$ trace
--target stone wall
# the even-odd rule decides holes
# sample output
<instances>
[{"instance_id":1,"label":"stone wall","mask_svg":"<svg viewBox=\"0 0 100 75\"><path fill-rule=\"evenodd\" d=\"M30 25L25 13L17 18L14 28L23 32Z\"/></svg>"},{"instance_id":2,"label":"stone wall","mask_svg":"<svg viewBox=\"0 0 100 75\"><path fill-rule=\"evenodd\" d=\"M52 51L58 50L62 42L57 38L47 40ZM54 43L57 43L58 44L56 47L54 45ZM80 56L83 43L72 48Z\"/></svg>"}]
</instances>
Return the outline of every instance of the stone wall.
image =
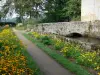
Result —
<instances>
[{"instance_id":1,"label":"stone wall","mask_svg":"<svg viewBox=\"0 0 100 75\"><path fill-rule=\"evenodd\" d=\"M82 22L78 21L76 22L65 22L51 23L43 23L31 26L27 27L30 29L32 30L30 31L35 31L45 33L50 33L62 35L66 36L72 33L77 33L83 35L84 36L88 35L86 36L98 37L99 39L100 33L100 24L99 26L100 22L100 21L90 22Z\"/></svg>"},{"instance_id":2,"label":"stone wall","mask_svg":"<svg viewBox=\"0 0 100 75\"><path fill-rule=\"evenodd\" d=\"M91 22L90 25L90 33L88 35L93 37L100 38L100 21L93 21L95 22Z\"/></svg>"}]
</instances>

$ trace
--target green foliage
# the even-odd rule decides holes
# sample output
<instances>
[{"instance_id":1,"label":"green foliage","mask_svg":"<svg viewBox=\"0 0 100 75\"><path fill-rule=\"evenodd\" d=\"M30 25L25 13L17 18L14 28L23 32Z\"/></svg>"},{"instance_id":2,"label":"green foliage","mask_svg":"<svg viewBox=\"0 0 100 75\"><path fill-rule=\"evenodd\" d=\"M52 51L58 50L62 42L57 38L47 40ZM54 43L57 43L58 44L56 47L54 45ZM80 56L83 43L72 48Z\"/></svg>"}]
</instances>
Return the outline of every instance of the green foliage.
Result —
<instances>
[{"instance_id":1,"label":"green foliage","mask_svg":"<svg viewBox=\"0 0 100 75\"><path fill-rule=\"evenodd\" d=\"M97 53L95 52L84 52L86 53L82 53L77 59L77 62L80 64L90 67L96 67L97 65L97 61L98 57L97 59Z\"/></svg>"},{"instance_id":2,"label":"green foliage","mask_svg":"<svg viewBox=\"0 0 100 75\"><path fill-rule=\"evenodd\" d=\"M20 17L16 17L16 22L18 23L22 23L21 18Z\"/></svg>"},{"instance_id":3,"label":"green foliage","mask_svg":"<svg viewBox=\"0 0 100 75\"><path fill-rule=\"evenodd\" d=\"M75 21L76 20L80 20L81 12L81 0L69 0L67 3L67 8L66 6L67 11L67 15L69 15L71 19Z\"/></svg>"},{"instance_id":4,"label":"green foliage","mask_svg":"<svg viewBox=\"0 0 100 75\"><path fill-rule=\"evenodd\" d=\"M46 22L54 22L63 21L63 20L66 16L66 10L62 9L66 6L66 2L68 1L64 0L48 0L45 4L45 11L47 11L47 13L45 13L46 17L44 20Z\"/></svg>"},{"instance_id":5,"label":"green foliage","mask_svg":"<svg viewBox=\"0 0 100 75\"><path fill-rule=\"evenodd\" d=\"M1 22L1 18L4 16L3 12L0 11L0 20Z\"/></svg>"},{"instance_id":6,"label":"green foliage","mask_svg":"<svg viewBox=\"0 0 100 75\"><path fill-rule=\"evenodd\" d=\"M31 35L35 38L42 42L46 45L51 45L52 43L52 42L51 38L46 35L42 35L37 32L32 32Z\"/></svg>"},{"instance_id":7,"label":"green foliage","mask_svg":"<svg viewBox=\"0 0 100 75\"><path fill-rule=\"evenodd\" d=\"M15 0L14 4L15 2L15 6L16 12L22 16L26 15L30 16L31 20L33 17L38 17L39 15L38 7L41 7L41 5L43 1L41 0Z\"/></svg>"},{"instance_id":8,"label":"green foliage","mask_svg":"<svg viewBox=\"0 0 100 75\"><path fill-rule=\"evenodd\" d=\"M41 36L40 39L42 43L43 41L43 44L50 45L51 45L51 41L50 37L46 36Z\"/></svg>"},{"instance_id":9,"label":"green foliage","mask_svg":"<svg viewBox=\"0 0 100 75\"><path fill-rule=\"evenodd\" d=\"M32 32L31 34L34 38L39 39L40 39L41 35L37 32Z\"/></svg>"},{"instance_id":10,"label":"green foliage","mask_svg":"<svg viewBox=\"0 0 100 75\"><path fill-rule=\"evenodd\" d=\"M53 45L56 50L61 50L64 46L64 42L62 40L58 39L53 39L52 42L53 40Z\"/></svg>"},{"instance_id":11,"label":"green foliage","mask_svg":"<svg viewBox=\"0 0 100 75\"><path fill-rule=\"evenodd\" d=\"M30 25L36 25L37 24L39 20L37 19L27 19L27 21L26 19L24 23L27 25L29 24Z\"/></svg>"},{"instance_id":12,"label":"green foliage","mask_svg":"<svg viewBox=\"0 0 100 75\"><path fill-rule=\"evenodd\" d=\"M0 49L2 47L2 43L0 41Z\"/></svg>"},{"instance_id":13,"label":"green foliage","mask_svg":"<svg viewBox=\"0 0 100 75\"><path fill-rule=\"evenodd\" d=\"M13 0L15 1L10 0L6 0L6 2L2 8L4 9L2 10L5 17L6 15L9 11L10 10L12 9L13 11L15 8L15 13L16 11L17 15L18 13L22 23L24 23L24 16L28 16L31 20L32 19L35 17L35 18L39 18L40 16L44 16L42 17L47 16L41 21L44 22L57 22L68 21L72 20L73 21L80 20L81 12L81 0ZM11 15L14 13L10 12L10 16ZM13 4L15 5L12 5Z\"/></svg>"},{"instance_id":14,"label":"green foliage","mask_svg":"<svg viewBox=\"0 0 100 75\"><path fill-rule=\"evenodd\" d=\"M48 0L45 4L45 11L48 11L45 13L46 17L41 21L46 22L55 22L70 21L70 20L73 21L80 20L81 12L81 0Z\"/></svg>"},{"instance_id":15,"label":"green foliage","mask_svg":"<svg viewBox=\"0 0 100 75\"><path fill-rule=\"evenodd\" d=\"M65 46L61 51L64 55L64 56L73 58L77 58L79 55L80 57L80 55L82 51L79 46L77 46L75 47L74 45L70 44L66 44Z\"/></svg>"},{"instance_id":16,"label":"green foliage","mask_svg":"<svg viewBox=\"0 0 100 75\"><path fill-rule=\"evenodd\" d=\"M42 9L42 6L44 6L42 4L43 3L43 0L13 0L13 1L12 0L6 0L6 3L2 6L3 9L2 10L4 14L5 17L9 12L10 11L10 16L13 15L13 11L15 11L19 15L20 22L24 23L25 17L24 16L26 16L29 17L30 19L33 19L35 17L35 18L38 18L40 16L40 13L39 13L40 12L39 9ZM18 22L19 22L17 19ZM38 9L38 8L40 8ZM1 17L1 15L0 16Z\"/></svg>"}]
</instances>

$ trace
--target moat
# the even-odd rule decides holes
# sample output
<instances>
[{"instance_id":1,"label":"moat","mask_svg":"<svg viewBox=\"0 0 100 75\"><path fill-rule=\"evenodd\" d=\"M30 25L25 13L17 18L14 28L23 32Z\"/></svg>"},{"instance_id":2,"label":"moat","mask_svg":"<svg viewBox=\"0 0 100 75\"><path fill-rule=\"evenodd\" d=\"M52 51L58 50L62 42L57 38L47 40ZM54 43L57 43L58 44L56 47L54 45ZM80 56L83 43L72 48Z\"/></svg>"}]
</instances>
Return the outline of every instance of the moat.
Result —
<instances>
[{"instance_id":1,"label":"moat","mask_svg":"<svg viewBox=\"0 0 100 75\"><path fill-rule=\"evenodd\" d=\"M100 46L100 39L96 38L86 37L79 37L75 38L71 37L66 37L67 42L68 41L75 42L80 44L85 48L91 50L89 49L99 49L96 47L99 47L100 49L99 44ZM95 47L96 48L94 48L94 47Z\"/></svg>"}]
</instances>

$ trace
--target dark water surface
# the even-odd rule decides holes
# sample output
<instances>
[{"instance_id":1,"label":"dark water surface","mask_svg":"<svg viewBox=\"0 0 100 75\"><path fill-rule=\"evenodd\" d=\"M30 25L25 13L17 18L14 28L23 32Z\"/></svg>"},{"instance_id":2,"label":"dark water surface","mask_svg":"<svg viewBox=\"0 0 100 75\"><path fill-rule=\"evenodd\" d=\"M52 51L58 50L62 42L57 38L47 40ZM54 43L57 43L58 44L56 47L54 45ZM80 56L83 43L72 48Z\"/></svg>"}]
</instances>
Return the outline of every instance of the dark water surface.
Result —
<instances>
[{"instance_id":1,"label":"dark water surface","mask_svg":"<svg viewBox=\"0 0 100 75\"><path fill-rule=\"evenodd\" d=\"M74 38L66 37L66 39L72 40L76 41L74 40L81 42L93 44L100 44L100 39L88 37L82 37Z\"/></svg>"}]
</instances>

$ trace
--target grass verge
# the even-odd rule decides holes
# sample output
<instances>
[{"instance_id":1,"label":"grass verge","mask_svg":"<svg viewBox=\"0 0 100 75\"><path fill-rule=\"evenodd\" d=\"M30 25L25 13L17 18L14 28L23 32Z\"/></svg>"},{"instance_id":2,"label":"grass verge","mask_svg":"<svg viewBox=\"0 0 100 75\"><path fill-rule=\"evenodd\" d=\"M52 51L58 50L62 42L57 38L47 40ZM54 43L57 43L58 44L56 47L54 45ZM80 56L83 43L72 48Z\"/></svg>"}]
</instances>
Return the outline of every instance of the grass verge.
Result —
<instances>
[{"instance_id":1,"label":"grass verge","mask_svg":"<svg viewBox=\"0 0 100 75\"><path fill-rule=\"evenodd\" d=\"M75 63L73 63L64 57L60 55L57 53L55 52L57 51L52 50L42 43L35 39L35 40L32 38L27 34L23 34L26 38L30 40L34 43L40 48L54 59L59 63L65 68L77 75L93 75L91 74L86 70L84 69L79 65Z\"/></svg>"},{"instance_id":2,"label":"grass verge","mask_svg":"<svg viewBox=\"0 0 100 75\"><path fill-rule=\"evenodd\" d=\"M26 50L25 47L22 51L22 53L25 57L26 55L27 61L28 62L26 62L28 66L28 67L34 71L35 69L34 75L43 75L43 73L42 73L37 65L31 56Z\"/></svg>"}]
</instances>

